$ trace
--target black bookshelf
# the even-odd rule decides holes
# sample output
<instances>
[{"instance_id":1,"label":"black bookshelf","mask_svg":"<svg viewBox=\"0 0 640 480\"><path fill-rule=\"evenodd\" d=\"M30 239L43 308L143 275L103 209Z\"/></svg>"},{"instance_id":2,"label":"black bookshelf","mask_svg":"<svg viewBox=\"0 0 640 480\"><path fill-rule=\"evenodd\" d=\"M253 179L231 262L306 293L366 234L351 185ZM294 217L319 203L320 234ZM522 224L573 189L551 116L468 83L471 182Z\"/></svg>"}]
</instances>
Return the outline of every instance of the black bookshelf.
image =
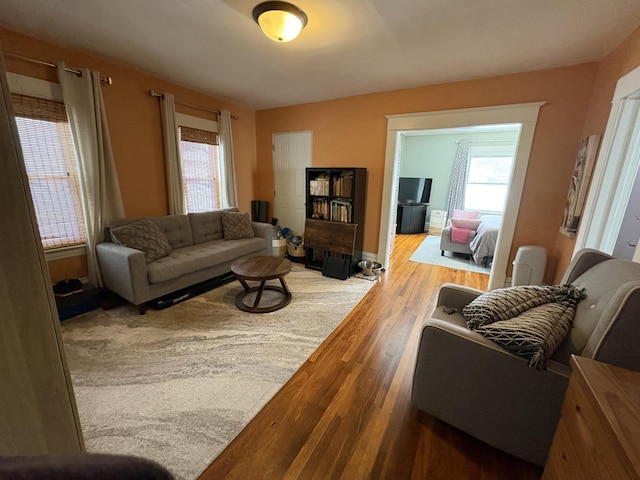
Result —
<instances>
[{"instance_id":1,"label":"black bookshelf","mask_svg":"<svg viewBox=\"0 0 640 480\"><path fill-rule=\"evenodd\" d=\"M327 168L311 167L306 169L306 218L312 221L305 227L305 267L323 270L327 257L340 257L348 263L348 274L357 272L357 264L362 258L365 211L366 180L367 174L366 168Z\"/></svg>"}]
</instances>

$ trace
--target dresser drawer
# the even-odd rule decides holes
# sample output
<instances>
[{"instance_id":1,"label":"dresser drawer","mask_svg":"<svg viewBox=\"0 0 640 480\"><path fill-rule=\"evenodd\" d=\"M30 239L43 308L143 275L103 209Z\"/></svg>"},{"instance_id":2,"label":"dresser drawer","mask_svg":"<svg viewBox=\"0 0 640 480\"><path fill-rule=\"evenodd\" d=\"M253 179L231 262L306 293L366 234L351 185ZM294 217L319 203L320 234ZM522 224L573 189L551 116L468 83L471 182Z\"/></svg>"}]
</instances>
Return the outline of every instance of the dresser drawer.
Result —
<instances>
[{"instance_id":1,"label":"dresser drawer","mask_svg":"<svg viewBox=\"0 0 640 480\"><path fill-rule=\"evenodd\" d=\"M603 409L599 399L581 373L573 371L567 391L560 420L556 430L549 457L544 470L543 480L614 479L638 479L638 473L621 442L619 434L611 418Z\"/></svg>"}]
</instances>

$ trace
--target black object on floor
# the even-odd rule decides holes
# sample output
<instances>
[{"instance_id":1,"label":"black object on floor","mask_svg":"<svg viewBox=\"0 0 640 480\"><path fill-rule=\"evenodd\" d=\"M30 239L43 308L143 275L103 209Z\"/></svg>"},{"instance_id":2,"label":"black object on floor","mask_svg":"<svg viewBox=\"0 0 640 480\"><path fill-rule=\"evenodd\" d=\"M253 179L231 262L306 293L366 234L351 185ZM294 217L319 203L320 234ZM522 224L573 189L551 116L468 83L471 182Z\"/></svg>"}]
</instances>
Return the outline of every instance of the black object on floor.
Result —
<instances>
[{"instance_id":1,"label":"black object on floor","mask_svg":"<svg viewBox=\"0 0 640 480\"><path fill-rule=\"evenodd\" d=\"M345 280L349 277L350 269L350 258L346 256L342 257L338 256L334 256L330 255L332 256L327 256L324 262L322 270L322 275L325 276L338 279Z\"/></svg>"},{"instance_id":2,"label":"black object on floor","mask_svg":"<svg viewBox=\"0 0 640 480\"><path fill-rule=\"evenodd\" d=\"M257 222L268 223L268 217L269 201L253 200L251 202L251 221Z\"/></svg>"},{"instance_id":3,"label":"black object on floor","mask_svg":"<svg viewBox=\"0 0 640 480\"><path fill-rule=\"evenodd\" d=\"M60 295L56 294L55 297L58 314L60 321L65 320L98 308L98 288L90 284L82 284L78 279L77 281L80 285L79 289L75 281L71 286L65 287L65 295ZM55 293L55 285L54 290Z\"/></svg>"},{"instance_id":4,"label":"black object on floor","mask_svg":"<svg viewBox=\"0 0 640 480\"><path fill-rule=\"evenodd\" d=\"M72 279L68 280L62 280L57 283L53 286L53 290L56 297L63 297L78 293L83 291L83 286L82 282L78 279Z\"/></svg>"},{"instance_id":5,"label":"black object on floor","mask_svg":"<svg viewBox=\"0 0 640 480\"><path fill-rule=\"evenodd\" d=\"M147 305L151 308L157 310L161 310L206 292L235 280L235 277L231 271L227 273L211 279L158 298L148 302Z\"/></svg>"}]
</instances>

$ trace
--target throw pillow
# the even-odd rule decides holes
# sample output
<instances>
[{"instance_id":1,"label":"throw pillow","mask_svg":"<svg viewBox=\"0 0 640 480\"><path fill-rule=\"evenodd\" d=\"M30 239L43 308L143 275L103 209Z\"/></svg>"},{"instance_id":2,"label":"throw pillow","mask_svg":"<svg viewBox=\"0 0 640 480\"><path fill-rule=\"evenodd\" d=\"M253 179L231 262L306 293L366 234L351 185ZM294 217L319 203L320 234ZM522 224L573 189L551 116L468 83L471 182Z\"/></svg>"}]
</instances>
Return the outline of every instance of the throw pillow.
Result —
<instances>
[{"instance_id":1,"label":"throw pillow","mask_svg":"<svg viewBox=\"0 0 640 480\"><path fill-rule=\"evenodd\" d=\"M250 238L255 236L248 213L238 212L223 212L221 216L223 235L224 240L231 240L243 238Z\"/></svg>"},{"instance_id":2,"label":"throw pillow","mask_svg":"<svg viewBox=\"0 0 640 480\"><path fill-rule=\"evenodd\" d=\"M549 287L539 286L517 286L493 290L479 296L463 308L462 313L466 320L468 328L473 329L483 325L512 318L532 308L555 301L554 292Z\"/></svg>"},{"instance_id":3,"label":"throw pillow","mask_svg":"<svg viewBox=\"0 0 640 480\"><path fill-rule=\"evenodd\" d=\"M142 251L145 255L145 260L147 264L171 254L171 246L165 234L154 221L146 219L142 219L123 226L111 229L112 242Z\"/></svg>"},{"instance_id":4,"label":"throw pillow","mask_svg":"<svg viewBox=\"0 0 640 480\"><path fill-rule=\"evenodd\" d=\"M464 210L454 209L453 213L452 218L458 218L475 219L479 216L479 212L477 211L468 211Z\"/></svg>"},{"instance_id":5,"label":"throw pillow","mask_svg":"<svg viewBox=\"0 0 640 480\"><path fill-rule=\"evenodd\" d=\"M451 223L453 227L469 229L470 230L476 230L480 224L480 220L476 219L460 218L452 218Z\"/></svg>"},{"instance_id":6,"label":"throw pillow","mask_svg":"<svg viewBox=\"0 0 640 480\"><path fill-rule=\"evenodd\" d=\"M575 313L575 304L549 303L531 309L514 318L499 321L479 327L475 330L512 353L529 359L529 366L539 369L546 369L546 361L553 353L566 337L570 329Z\"/></svg>"}]
</instances>

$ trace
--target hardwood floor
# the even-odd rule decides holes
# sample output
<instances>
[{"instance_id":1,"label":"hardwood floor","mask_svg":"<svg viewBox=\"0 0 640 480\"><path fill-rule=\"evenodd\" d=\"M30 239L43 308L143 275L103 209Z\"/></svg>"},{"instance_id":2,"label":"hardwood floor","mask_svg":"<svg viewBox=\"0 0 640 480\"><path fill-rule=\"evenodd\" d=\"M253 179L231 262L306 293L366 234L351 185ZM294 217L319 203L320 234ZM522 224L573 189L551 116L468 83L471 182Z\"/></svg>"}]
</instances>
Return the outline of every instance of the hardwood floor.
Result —
<instances>
[{"instance_id":1,"label":"hardwood floor","mask_svg":"<svg viewBox=\"0 0 640 480\"><path fill-rule=\"evenodd\" d=\"M440 284L450 282L487 289L488 275L409 262L409 257L424 239L424 235L397 235L388 270L354 310L242 432L215 460L201 476L200 480L247 479L537 479L541 476L538 468L495 449L411 406L410 397L413 369L422 319L432 311Z\"/></svg>"}]
</instances>

